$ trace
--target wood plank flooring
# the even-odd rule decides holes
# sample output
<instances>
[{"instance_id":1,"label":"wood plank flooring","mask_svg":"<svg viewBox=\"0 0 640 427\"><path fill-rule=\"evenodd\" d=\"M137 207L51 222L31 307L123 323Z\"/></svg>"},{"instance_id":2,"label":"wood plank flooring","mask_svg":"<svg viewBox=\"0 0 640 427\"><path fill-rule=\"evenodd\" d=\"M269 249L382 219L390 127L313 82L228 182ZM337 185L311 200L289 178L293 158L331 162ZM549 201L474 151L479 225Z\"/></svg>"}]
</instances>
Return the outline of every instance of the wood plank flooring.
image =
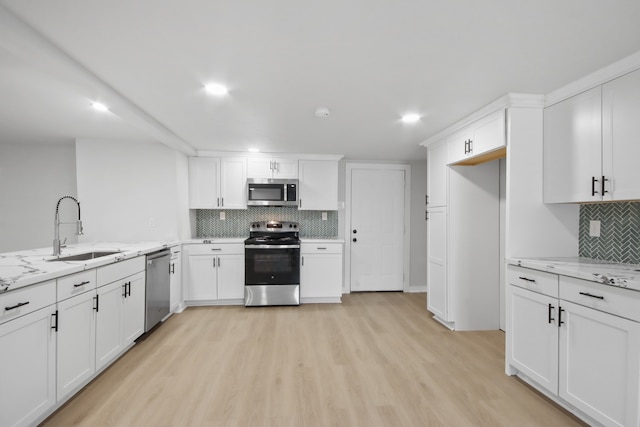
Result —
<instances>
[{"instance_id":1,"label":"wood plank flooring","mask_svg":"<svg viewBox=\"0 0 640 427\"><path fill-rule=\"evenodd\" d=\"M475 332L451 332L433 320L425 307L425 294L381 293L359 293L344 296L343 303L261 308L227 307L197 307L173 316L118 361L43 424L48 427L65 426L380 426L575 426L584 424L518 380L504 375L504 333L497 331Z\"/></svg>"}]
</instances>

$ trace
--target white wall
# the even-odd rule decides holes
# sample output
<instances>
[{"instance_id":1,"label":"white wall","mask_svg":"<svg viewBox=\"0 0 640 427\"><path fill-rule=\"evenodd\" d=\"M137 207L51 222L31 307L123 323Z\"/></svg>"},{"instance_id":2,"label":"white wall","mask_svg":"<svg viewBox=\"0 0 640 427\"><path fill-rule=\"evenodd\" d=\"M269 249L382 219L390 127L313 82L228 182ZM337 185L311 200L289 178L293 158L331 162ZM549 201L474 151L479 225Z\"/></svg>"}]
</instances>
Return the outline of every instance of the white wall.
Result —
<instances>
[{"instance_id":1,"label":"white wall","mask_svg":"<svg viewBox=\"0 0 640 427\"><path fill-rule=\"evenodd\" d=\"M75 149L73 142L66 144L50 144L24 145L0 143L0 253L28 249L51 247L54 235L54 219L56 203L62 195L76 195ZM75 219L76 213L75 204L65 199L60 208L62 221ZM68 237L68 243L75 243L74 226L62 226L61 227L61 238Z\"/></svg>"},{"instance_id":2,"label":"white wall","mask_svg":"<svg viewBox=\"0 0 640 427\"><path fill-rule=\"evenodd\" d=\"M177 188L185 185L186 161L182 155L160 143L152 143L92 140L76 140L76 161L78 188L78 195L82 203L85 235L79 240L83 242L111 241L172 240L191 236L188 227L188 209L185 208L186 188Z\"/></svg>"},{"instance_id":3,"label":"white wall","mask_svg":"<svg viewBox=\"0 0 640 427\"><path fill-rule=\"evenodd\" d=\"M427 164L426 159L424 160L411 162L411 216L410 220L411 228L411 235L410 250L411 254L410 265L411 282L410 286L412 291L419 291L426 292L427 280L427 222L425 218L426 207L427 181Z\"/></svg>"}]
</instances>

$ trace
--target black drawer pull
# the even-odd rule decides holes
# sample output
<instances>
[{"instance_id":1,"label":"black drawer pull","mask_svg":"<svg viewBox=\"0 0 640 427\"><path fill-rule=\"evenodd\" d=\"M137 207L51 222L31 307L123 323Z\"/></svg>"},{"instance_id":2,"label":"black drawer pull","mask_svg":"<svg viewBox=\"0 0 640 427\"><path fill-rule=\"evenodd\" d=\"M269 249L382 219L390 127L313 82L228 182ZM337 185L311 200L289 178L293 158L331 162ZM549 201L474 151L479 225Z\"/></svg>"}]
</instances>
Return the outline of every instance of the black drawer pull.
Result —
<instances>
[{"instance_id":1,"label":"black drawer pull","mask_svg":"<svg viewBox=\"0 0 640 427\"><path fill-rule=\"evenodd\" d=\"M559 318L558 327L562 327L560 326L566 322L562 321L562 313L566 311L561 307L559 307Z\"/></svg>"},{"instance_id":2,"label":"black drawer pull","mask_svg":"<svg viewBox=\"0 0 640 427\"><path fill-rule=\"evenodd\" d=\"M52 317L55 317L56 321L55 325L50 328L57 332L58 332L59 326L59 317L58 310L56 310L55 313L52 314Z\"/></svg>"},{"instance_id":3,"label":"black drawer pull","mask_svg":"<svg viewBox=\"0 0 640 427\"><path fill-rule=\"evenodd\" d=\"M76 287L80 287L90 283L90 281L84 281L78 284L75 284L72 286Z\"/></svg>"},{"instance_id":4,"label":"black drawer pull","mask_svg":"<svg viewBox=\"0 0 640 427\"><path fill-rule=\"evenodd\" d=\"M588 296L589 297L598 299L603 300L604 300L604 296L594 295L587 292L579 292L580 295Z\"/></svg>"},{"instance_id":5,"label":"black drawer pull","mask_svg":"<svg viewBox=\"0 0 640 427\"><path fill-rule=\"evenodd\" d=\"M5 307L5 311L9 311L29 304L30 302L28 301L26 302L19 303L14 306L9 307Z\"/></svg>"},{"instance_id":6,"label":"black drawer pull","mask_svg":"<svg viewBox=\"0 0 640 427\"><path fill-rule=\"evenodd\" d=\"M534 279L530 279L525 277L520 276L519 279L524 280L526 281L535 283L536 281Z\"/></svg>"},{"instance_id":7,"label":"black drawer pull","mask_svg":"<svg viewBox=\"0 0 640 427\"><path fill-rule=\"evenodd\" d=\"M552 311L554 310L554 306L553 305L549 303L548 306L548 323L550 324L555 320L552 316Z\"/></svg>"}]
</instances>

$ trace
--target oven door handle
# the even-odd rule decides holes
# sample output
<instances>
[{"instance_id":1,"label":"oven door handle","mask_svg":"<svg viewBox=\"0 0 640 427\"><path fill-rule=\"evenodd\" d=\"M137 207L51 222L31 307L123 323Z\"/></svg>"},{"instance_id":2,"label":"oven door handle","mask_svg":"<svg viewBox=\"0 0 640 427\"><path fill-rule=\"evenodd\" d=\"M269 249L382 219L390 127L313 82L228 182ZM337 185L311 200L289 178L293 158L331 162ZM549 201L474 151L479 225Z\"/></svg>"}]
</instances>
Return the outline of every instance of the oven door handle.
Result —
<instances>
[{"instance_id":1,"label":"oven door handle","mask_svg":"<svg viewBox=\"0 0 640 427\"><path fill-rule=\"evenodd\" d=\"M301 245L245 245L245 249L299 249Z\"/></svg>"}]
</instances>

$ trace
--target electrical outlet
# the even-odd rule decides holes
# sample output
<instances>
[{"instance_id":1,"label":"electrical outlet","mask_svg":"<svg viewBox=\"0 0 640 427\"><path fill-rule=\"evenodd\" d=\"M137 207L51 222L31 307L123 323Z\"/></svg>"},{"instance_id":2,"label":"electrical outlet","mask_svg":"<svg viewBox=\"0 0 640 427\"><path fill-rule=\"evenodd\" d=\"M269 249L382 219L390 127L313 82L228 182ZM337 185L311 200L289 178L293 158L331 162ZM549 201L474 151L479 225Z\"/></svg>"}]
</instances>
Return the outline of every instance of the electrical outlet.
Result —
<instances>
[{"instance_id":1,"label":"electrical outlet","mask_svg":"<svg viewBox=\"0 0 640 427\"><path fill-rule=\"evenodd\" d=\"M149 229L150 228L155 228L156 224L156 220L155 217L149 217L148 222Z\"/></svg>"},{"instance_id":2,"label":"electrical outlet","mask_svg":"<svg viewBox=\"0 0 640 427\"><path fill-rule=\"evenodd\" d=\"M219 215L219 219L222 220L226 220L226 213L224 211L220 211Z\"/></svg>"},{"instance_id":3,"label":"electrical outlet","mask_svg":"<svg viewBox=\"0 0 640 427\"><path fill-rule=\"evenodd\" d=\"M322 220L325 221L327 220L327 212L322 212Z\"/></svg>"},{"instance_id":4,"label":"electrical outlet","mask_svg":"<svg viewBox=\"0 0 640 427\"><path fill-rule=\"evenodd\" d=\"M600 235L601 221L597 220L591 220L589 224L589 235L592 237L600 237Z\"/></svg>"}]
</instances>

